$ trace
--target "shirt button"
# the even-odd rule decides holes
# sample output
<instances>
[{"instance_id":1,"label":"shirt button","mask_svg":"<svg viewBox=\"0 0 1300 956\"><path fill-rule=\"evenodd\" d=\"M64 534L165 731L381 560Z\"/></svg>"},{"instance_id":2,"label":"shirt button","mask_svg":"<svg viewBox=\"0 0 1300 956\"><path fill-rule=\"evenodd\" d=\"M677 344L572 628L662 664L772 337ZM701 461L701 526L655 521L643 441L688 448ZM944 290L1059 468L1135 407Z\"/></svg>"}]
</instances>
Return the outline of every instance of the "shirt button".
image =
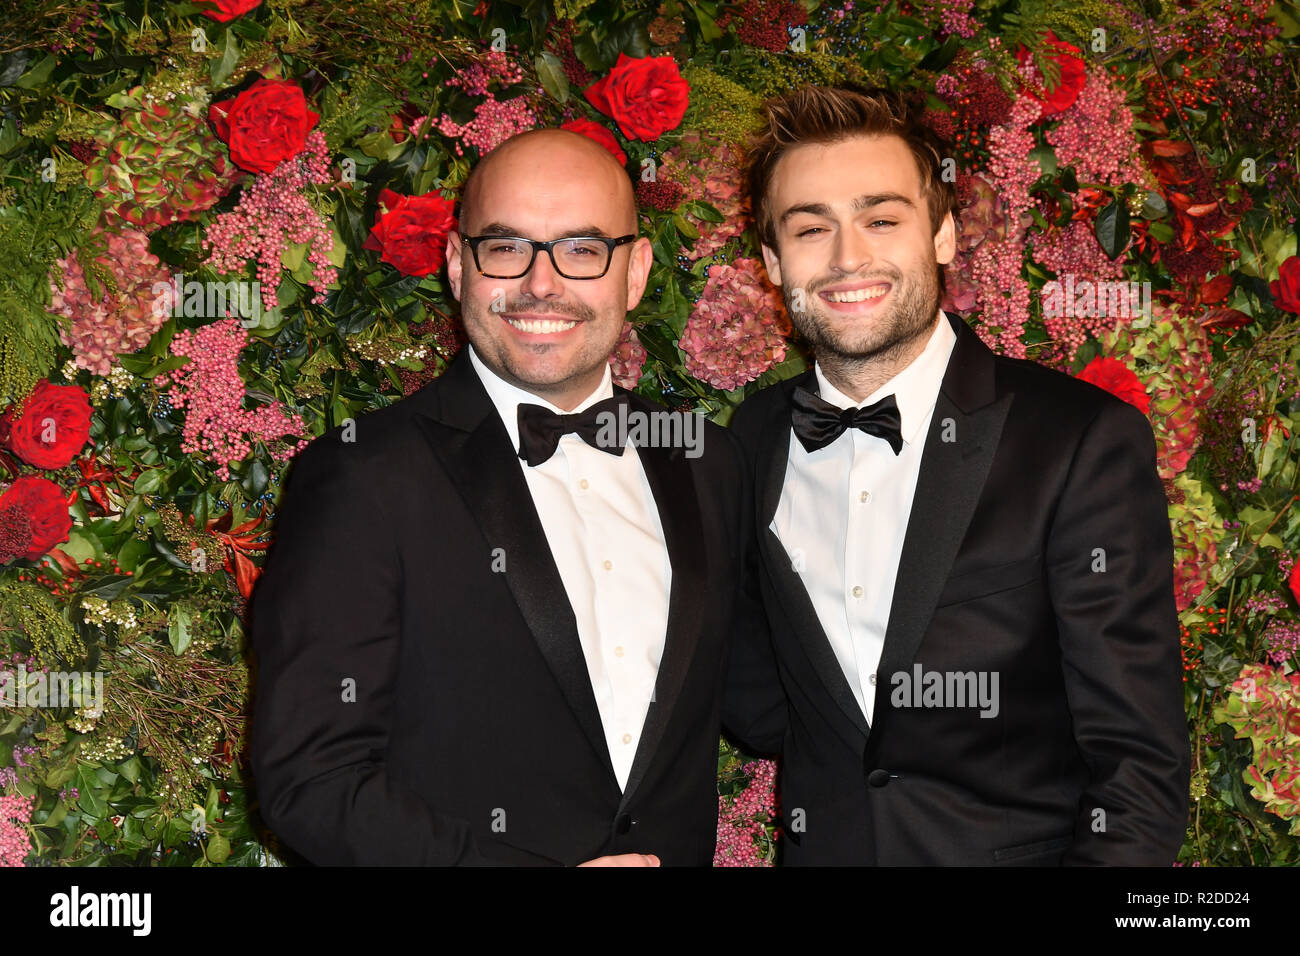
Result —
<instances>
[{"instance_id":1,"label":"shirt button","mask_svg":"<svg viewBox=\"0 0 1300 956\"><path fill-rule=\"evenodd\" d=\"M624 656L624 648L621 646L617 646L614 650L615 656L620 658Z\"/></svg>"},{"instance_id":2,"label":"shirt button","mask_svg":"<svg viewBox=\"0 0 1300 956\"><path fill-rule=\"evenodd\" d=\"M602 563L605 570L612 570L613 565L611 560L606 560Z\"/></svg>"},{"instance_id":3,"label":"shirt button","mask_svg":"<svg viewBox=\"0 0 1300 956\"><path fill-rule=\"evenodd\" d=\"M579 480L579 487L584 490L587 490L589 487L589 482L586 478Z\"/></svg>"},{"instance_id":4,"label":"shirt button","mask_svg":"<svg viewBox=\"0 0 1300 956\"><path fill-rule=\"evenodd\" d=\"M625 744L629 744L632 740L632 735L625 733L622 738L622 742Z\"/></svg>"},{"instance_id":5,"label":"shirt button","mask_svg":"<svg viewBox=\"0 0 1300 956\"><path fill-rule=\"evenodd\" d=\"M860 502L864 503L868 502L870 496L870 492L865 490L860 493Z\"/></svg>"},{"instance_id":6,"label":"shirt button","mask_svg":"<svg viewBox=\"0 0 1300 956\"><path fill-rule=\"evenodd\" d=\"M853 597L858 598L862 596L863 592L863 588L860 586L854 586L851 592Z\"/></svg>"},{"instance_id":7,"label":"shirt button","mask_svg":"<svg viewBox=\"0 0 1300 956\"><path fill-rule=\"evenodd\" d=\"M877 682L877 677L874 672L869 675L869 683L874 686Z\"/></svg>"}]
</instances>

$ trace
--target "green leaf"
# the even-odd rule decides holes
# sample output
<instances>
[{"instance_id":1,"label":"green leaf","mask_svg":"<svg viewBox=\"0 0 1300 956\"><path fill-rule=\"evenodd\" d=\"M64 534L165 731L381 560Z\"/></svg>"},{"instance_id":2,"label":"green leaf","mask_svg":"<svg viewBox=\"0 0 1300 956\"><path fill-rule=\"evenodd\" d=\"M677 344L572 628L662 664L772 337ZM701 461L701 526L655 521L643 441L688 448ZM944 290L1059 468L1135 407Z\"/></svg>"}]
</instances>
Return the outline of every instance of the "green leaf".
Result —
<instances>
[{"instance_id":1,"label":"green leaf","mask_svg":"<svg viewBox=\"0 0 1300 956\"><path fill-rule=\"evenodd\" d=\"M164 469L151 469L141 473L136 480L133 487L136 494L145 495L156 493L165 483L166 473Z\"/></svg>"},{"instance_id":2,"label":"green leaf","mask_svg":"<svg viewBox=\"0 0 1300 956\"><path fill-rule=\"evenodd\" d=\"M168 616L169 626L169 642L175 655L181 656L191 643L191 613L188 606L177 604L169 608Z\"/></svg>"},{"instance_id":3,"label":"green leaf","mask_svg":"<svg viewBox=\"0 0 1300 956\"><path fill-rule=\"evenodd\" d=\"M1159 192L1149 191L1145 199L1141 212L1142 218L1150 220L1156 220L1164 218L1168 213L1168 207L1165 199Z\"/></svg>"},{"instance_id":4,"label":"green leaf","mask_svg":"<svg viewBox=\"0 0 1300 956\"><path fill-rule=\"evenodd\" d=\"M84 564L87 559L94 559L97 553L96 542L84 532L75 528L70 531L68 542L57 545L79 565Z\"/></svg>"},{"instance_id":5,"label":"green leaf","mask_svg":"<svg viewBox=\"0 0 1300 956\"><path fill-rule=\"evenodd\" d=\"M1173 240L1175 234L1173 228L1167 223L1160 221L1154 221L1149 224L1148 229L1149 234L1160 243L1167 243Z\"/></svg>"},{"instance_id":6,"label":"green leaf","mask_svg":"<svg viewBox=\"0 0 1300 956\"><path fill-rule=\"evenodd\" d=\"M15 85L21 88L31 90L43 85L49 78L57 63L57 58L50 53L42 60L18 79Z\"/></svg>"},{"instance_id":7,"label":"green leaf","mask_svg":"<svg viewBox=\"0 0 1300 956\"><path fill-rule=\"evenodd\" d=\"M305 262L309 244L302 242L288 244L281 256L283 268L294 274Z\"/></svg>"},{"instance_id":8,"label":"green leaf","mask_svg":"<svg viewBox=\"0 0 1300 956\"><path fill-rule=\"evenodd\" d=\"M266 465L259 459L254 459L251 463L247 472L240 482L241 487L251 500L259 497L265 492L269 478L269 471Z\"/></svg>"},{"instance_id":9,"label":"green leaf","mask_svg":"<svg viewBox=\"0 0 1300 956\"><path fill-rule=\"evenodd\" d=\"M231 847L227 838L214 828L209 827L206 854L208 860L214 863L223 863L229 858Z\"/></svg>"},{"instance_id":10,"label":"green leaf","mask_svg":"<svg viewBox=\"0 0 1300 956\"><path fill-rule=\"evenodd\" d=\"M240 51L233 32L227 30L225 45L220 59L212 61L210 74L212 88L216 89L222 86L233 70L240 57Z\"/></svg>"},{"instance_id":11,"label":"green leaf","mask_svg":"<svg viewBox=\"0 0 1300 956\"><path fill-rule=\"evenodd\" d=\"M534 66L543 87L549 95L561 104L566 103L569 97L569 86L567 77L564 72L562 62L553 54L549 52L542 52L536 56Z\"/></svg>"},{"instance_id":12,"label":"green leaf","mask_svg":"<svg viewBox=\"0 0 1300 956\"><path fill-rule=\"evenodd\" d=\"M1096 236L1103 250L1112 261L1121 257L1129 242L1129 216L1126 203L1121 199L1116 199L1101 210L1097 217L1095 228Z\"/></svg>"},{"instance_id":13,"label":"green leaf","mask_svg":"<svg viewBox=\"0 0 1300 956\"><path fill-rule=\"evenodd\" d=\"M6 155L17 148L25 139L18 131L16 124L11 117L6 117L0 125L0 155Z\"/></svg>"},{"instance_id":14,"label":"green leaf","mask_svg":"<svg viewBox=\"0 0 1300 956\"><path fill-rule=\"evenodd\" d=\"M66 801L60 800L44 822L39 825L52 827L58 825L67 815L69 811L69 807Z\"/></svg>"},{"instance_id":15,"label":"green leaf","mask_svg":"<svg viewBox=\"0 0 1300 956\"><path fill-rule=\"evenodd\" d=\"M717 26L714 18L693 2L690 6L700 26L702 40L709 42L718 39L723 35L723 31Z\"/></svg>"},{"instance_id":16,"label":"green leaf","mask_svg":"<svg viewBox=\"0 0 1300 956\"><path fill-rule=\"evenodd\" d=\"M143 769L138 756L133 756L117 766L118 772L133 784L138 782Z\"/></svg>"}]
</instances>

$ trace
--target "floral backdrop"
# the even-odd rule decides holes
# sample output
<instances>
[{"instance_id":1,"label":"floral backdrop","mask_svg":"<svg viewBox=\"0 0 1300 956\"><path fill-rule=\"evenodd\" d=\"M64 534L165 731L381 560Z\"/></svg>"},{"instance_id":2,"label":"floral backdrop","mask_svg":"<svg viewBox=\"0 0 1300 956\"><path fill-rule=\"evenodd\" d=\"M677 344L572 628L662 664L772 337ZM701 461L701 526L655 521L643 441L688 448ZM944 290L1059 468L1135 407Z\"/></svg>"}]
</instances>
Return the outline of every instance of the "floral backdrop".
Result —
<instances>
[{"instance_id":1,"label":"floral backdrop","mask_svg":"<svg viewBox=\"0 0 1300 956\"><path fill-rule=\"evenodd\" d=\"M295 858L260 826L246 760L250 683L245 612L273 532L281 481L296 452L321 432L407 396L436 377L465 341L441 269L458 190L473 162L518 130L562 125L595 139L627 166L655 259L649 286L611 360L617 382L725 423L746 394L803 370L807 360L765 275L739 190L739 162L760 101L803 82L898 85L953 144L944 169L960 193L958 258L948 267L944 308L960 314L993 348L1091 380L1146 412L1155 431L1175 544L1194 799L1180 866L1300 863L1300 514L1295 446L1300 404L1300 258L1296 258L1300 123L1300 12L1292 1L924 0L879 3L772 0L200 0L11 0L0 18L0 368L0 670L12 674L0 713L0 865L277 865ZM719 745L719 865L771 865L780 848L774 765ZM105 673L99 707L37 707L29 693L51 673ZM1098 289L1128 292L1102 309Z\"/></svg>"}]
</instances>

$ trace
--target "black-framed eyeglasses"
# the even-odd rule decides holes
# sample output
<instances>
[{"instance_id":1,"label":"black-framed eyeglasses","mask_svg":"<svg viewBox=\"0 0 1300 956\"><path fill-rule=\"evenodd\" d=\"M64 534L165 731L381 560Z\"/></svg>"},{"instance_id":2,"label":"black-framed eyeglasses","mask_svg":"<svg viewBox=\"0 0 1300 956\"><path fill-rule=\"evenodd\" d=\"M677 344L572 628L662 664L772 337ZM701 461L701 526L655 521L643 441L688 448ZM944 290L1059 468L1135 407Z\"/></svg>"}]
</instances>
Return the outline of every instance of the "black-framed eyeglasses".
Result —
<instances>
[{"instance_id":1,"label":"black-framed eyeglasses","mask_svg":"<svg viewBox=\"0 0 1300 956\"><path fill-rule=\"evenodd\" d=\"M538 250L545 250L558 274L567 279L593 279L605 276L611 262L614 248L636 240L636 235L626 235L615 238L599 237L565 237L543 242L519 237L486 235L462 238L462 242L470 246L477 271L484 277L508 279L519 278L527 274L533 266Z\"/></svg>"}]
</instances>

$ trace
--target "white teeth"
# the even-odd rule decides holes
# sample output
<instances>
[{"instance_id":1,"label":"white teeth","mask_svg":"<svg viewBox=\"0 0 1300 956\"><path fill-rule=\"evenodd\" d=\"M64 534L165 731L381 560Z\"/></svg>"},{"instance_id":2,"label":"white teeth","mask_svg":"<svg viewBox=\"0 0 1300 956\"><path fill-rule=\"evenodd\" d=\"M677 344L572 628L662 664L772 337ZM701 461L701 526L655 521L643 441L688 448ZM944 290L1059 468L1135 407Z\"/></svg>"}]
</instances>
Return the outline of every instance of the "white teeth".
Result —
<instances>
[{"instance_id":1,"label":"white teeth","mask_svg":"<svg viewBox=\"0 0 1300 956\"><path fill-rule=\"evenodd\" d=\"M518 330L538 334L552 333L566 330L575 326L577 322L573 321L509 318L505 320Z\"/></svg>"},{"instance_id":2,"label":"white teeth","mask_svg":"<svg viewBox=\"0 0 1300 956\"><path fill-rule=\"evenodd\" d=\"M879 297L888 291L888 287L873 287L871 288L841 292L834 292L824 293L825 297L834 302L857 302Z\"/></svg>"}]
</instances>

